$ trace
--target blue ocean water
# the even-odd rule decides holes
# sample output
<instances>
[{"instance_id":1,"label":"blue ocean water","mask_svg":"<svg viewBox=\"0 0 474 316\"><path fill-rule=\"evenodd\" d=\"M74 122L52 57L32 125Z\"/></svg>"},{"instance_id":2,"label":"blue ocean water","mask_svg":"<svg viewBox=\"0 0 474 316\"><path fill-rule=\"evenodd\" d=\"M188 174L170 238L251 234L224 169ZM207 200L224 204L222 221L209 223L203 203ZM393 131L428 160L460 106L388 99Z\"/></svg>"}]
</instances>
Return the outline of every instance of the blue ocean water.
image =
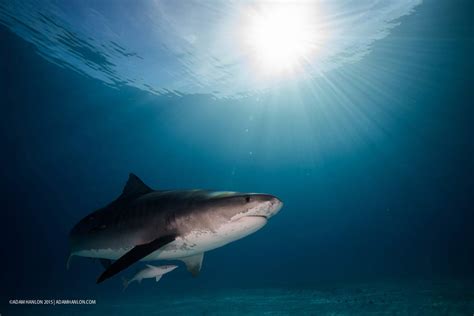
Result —
<instances>
[{"instance_id":1,"label":"blue ocean water","mask_svg":"<svg viewBox=\"0 0 474 316\"><path fill-rule=\"evenodd\" d=\"M198 66L207 62L204 45L184 46L166 37L166 49L148 44L149 34L137 33L143 26L135 21L117 33L118 24L100 24L101 18L120 16L129 5L131 17L143 14L143 8L125 1L115 6L106 0L90 11L77 9L81 2L66 2L55 8L40 2L0 2L1 194L1 229L2 243L0 315L100 314L187 315L314 315L391 314L469 315L474 313L473 114L473 6L471 1L432 1L385 7L382 2L348 11L355 16L369 11L362 19L372 22L355 31L359 41L341 47L331 41L331 54L321 56L322 67L301 80L257 85L232 75L234 68L244 68L236 56L224 55L209 69ZM66 271L69 231L78 220L118 197L131 171L155 189L200 188L276 194L285 203L283 209L263 229L243 239L206 253L201 274L193 279L178 260L180 267L157 283L146 279L122 292L120 277L96 286L95 281L103 269L97 262L76 256ZM25 299L93 299L95 305L15 305L9 301ZM187 9L183 3L168 11L172 25L180 25L174 13ZM159 36L166 36L165 24L155 24ZM203 20L199 16L185 17L198 24ZM380 26L380 13L391 23Z\"/></svg>"}]
</instances>

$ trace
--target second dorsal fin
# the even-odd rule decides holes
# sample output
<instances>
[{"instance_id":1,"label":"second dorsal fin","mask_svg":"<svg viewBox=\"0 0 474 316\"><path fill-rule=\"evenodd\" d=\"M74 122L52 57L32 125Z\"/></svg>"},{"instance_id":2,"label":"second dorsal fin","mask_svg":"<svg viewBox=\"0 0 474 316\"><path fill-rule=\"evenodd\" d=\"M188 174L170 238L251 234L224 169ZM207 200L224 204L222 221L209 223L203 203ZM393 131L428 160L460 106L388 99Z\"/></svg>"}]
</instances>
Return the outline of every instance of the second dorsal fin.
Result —
<instances>
[{"instance_id":1,"label":"second dorsal fin","mask_svg":"<svg viewBox=\"0 0 474 316\"><path fill-rule=\"evenodd\" d=\"M126 183L122 193L119 197L118 200L125 199L133 199L145 194L152 192L154 191L148 186L138 177L134 174L130 172L129 177L127 183Z\"/></svg>"}]
</instances>

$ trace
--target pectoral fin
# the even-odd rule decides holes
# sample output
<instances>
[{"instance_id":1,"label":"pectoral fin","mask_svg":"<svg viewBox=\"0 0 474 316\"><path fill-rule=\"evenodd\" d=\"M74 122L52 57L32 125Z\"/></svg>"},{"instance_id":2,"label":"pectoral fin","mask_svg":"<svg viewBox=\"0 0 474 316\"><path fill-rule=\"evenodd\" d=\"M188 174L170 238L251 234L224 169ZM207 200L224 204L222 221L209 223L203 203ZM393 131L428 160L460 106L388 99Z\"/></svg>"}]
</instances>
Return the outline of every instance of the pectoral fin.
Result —
<instances>
[{"instance_id":1,"label":"pectoral fin","mask_svg":"<svg viewBox=\"0 0 474 316\"><path fill-rule=\"evenodd\" d=\"M196 255L183 258L179 259L182 261L186 264L187 270L192 273L193 276L197 276L199 273L201 269L204 253L201 253Z\"/></svg>"},{"instance_id":2,"label":"pectoral fin","mask_svg":"<svg viewBox=\"0 0 474 316\"><path fill-rule=\"evenodd\" d=\"M109 278L115 275L121 271L129 267L129 266L143 258L162 247L174 241L176 237L175 235L168 235L166 236L160 237L148 243L136 246L126 253L121 257L110 265L100 276L97 280L97 283L100 283Z\"/></svg>"}]
</instances>

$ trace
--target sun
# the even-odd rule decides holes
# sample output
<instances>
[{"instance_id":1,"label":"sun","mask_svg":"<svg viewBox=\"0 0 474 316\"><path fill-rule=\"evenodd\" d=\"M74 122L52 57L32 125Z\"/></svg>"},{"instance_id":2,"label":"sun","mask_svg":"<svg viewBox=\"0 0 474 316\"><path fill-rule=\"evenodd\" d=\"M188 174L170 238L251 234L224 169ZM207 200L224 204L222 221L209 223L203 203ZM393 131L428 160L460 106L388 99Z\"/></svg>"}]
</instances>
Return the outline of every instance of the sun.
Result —
<instances>
[{"instance_id":1,"label":"sun","mask_svg":"<svg viewBox=\"0 0 474 316\"><path fill-rule=\"evenodd\" d=\"M273 75L292 72L304 67L305 61L312 57L315 52L318 45L319 35L315 22L310 10L306 10L307 6L284 4L278 4L260 8L251 12L244 28L244 35L245 45L254 65L265 73Z\"/></svg>"}]
</instances>

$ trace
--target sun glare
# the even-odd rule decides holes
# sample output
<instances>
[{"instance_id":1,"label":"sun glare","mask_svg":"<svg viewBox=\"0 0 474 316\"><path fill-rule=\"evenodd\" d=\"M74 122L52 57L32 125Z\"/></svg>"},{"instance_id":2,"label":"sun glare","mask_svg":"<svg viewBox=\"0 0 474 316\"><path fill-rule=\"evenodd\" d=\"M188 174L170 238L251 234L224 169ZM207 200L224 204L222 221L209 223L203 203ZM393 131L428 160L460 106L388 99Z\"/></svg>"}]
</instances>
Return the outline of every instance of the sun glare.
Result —
<instances>
[{"instance_id":1,"label":"sun glare","mask_svg":"<svg viewBox=\"0 0 474 316\"><path fill-rule=\"evenodd\" d=\"M250 52L251 57L254 64L263 71L268 74L288 73L296 71L303 66L305 61L312 57L316 48L318 37L318 33L311 12L305 11L306 6L290 5L273 5L251 13L244 34L246 45Z\"/></svg>"}]
</instances>

